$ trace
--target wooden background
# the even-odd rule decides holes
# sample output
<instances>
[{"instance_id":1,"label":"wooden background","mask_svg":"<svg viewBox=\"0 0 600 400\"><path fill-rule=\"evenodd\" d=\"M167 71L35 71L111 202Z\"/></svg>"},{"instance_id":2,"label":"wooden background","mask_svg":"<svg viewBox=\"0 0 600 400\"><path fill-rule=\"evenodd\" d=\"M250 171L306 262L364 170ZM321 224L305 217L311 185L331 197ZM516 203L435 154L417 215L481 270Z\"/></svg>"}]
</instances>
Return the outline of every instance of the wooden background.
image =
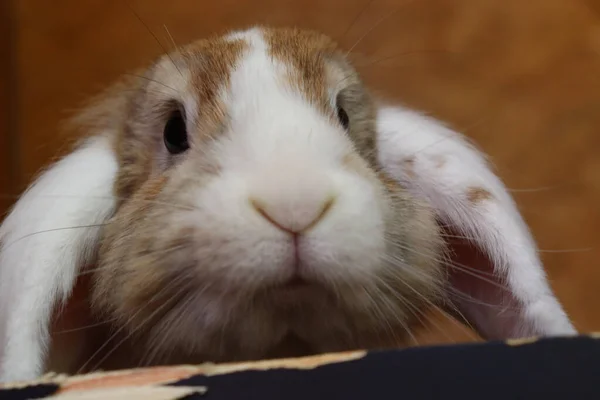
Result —
<instances>
[{"instance_id":1,"label":"wooden background","mask_svg":"<svg viewBox=\"0 0 600 400\"><path fill-rule=\"evenodd\" d=\"M218 31L255 24L294 25L319 29L350 47L363 36L352 52L373 62L361 72L377 91L440 117L475 140L482 149L487 152L514 194L538 241L553 286L580 331L600 330L600 269L598 265L600 225L600 0L372 0L216 0L130 0L131 9L124 0L1 0L0 19L0 187L5 201L20 191L38 169L56 155L62 143L58 125L73 107L127 70L141 66L163 51L132 11L132 7L166 46L170 46L162 25L166 25L178 44ZM468 339L448 323L444 323L443 333L434 325L422 335L424 343Z\"/></svg>"}]
</instances>

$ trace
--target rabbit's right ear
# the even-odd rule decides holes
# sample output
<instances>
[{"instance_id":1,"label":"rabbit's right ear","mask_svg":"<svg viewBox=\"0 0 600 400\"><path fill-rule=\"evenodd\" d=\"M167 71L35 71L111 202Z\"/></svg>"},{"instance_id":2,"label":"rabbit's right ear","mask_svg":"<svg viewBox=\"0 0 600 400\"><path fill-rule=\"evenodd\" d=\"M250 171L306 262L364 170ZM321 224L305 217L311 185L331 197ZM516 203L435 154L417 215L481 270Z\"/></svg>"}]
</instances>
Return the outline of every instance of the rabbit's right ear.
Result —
<instances>
[{"instance_id":1,"label":"rabbit's right ear","mask_svg":"<svg viewBox=\"0 0 600 400\"><path fill-rule=\"evenodd\" d=\"M93 262L99 240L102 225L113 214L116 202L113 192L113 185L118 169L118 163L112 143L108 137L96 136L85 142L73 152L46 170L21 197L0 227L0 382L34 379L44 372L44 365L49 343L49 327L54 308L67 300L73 288L80 269L86 263Z\"/></svg>"}]
</instances>

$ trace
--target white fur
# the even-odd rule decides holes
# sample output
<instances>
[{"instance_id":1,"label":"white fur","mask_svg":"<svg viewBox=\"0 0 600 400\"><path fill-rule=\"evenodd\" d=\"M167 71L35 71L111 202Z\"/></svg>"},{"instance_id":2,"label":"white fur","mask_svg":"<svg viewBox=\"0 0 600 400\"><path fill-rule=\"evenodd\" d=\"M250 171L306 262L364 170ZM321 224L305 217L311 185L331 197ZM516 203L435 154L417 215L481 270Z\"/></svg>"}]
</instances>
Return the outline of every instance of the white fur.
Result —
<instances>
[{"instance_id":1,"label":"white fur","mask_svg":"<svg viewBox=\"0 0 600 400\"><path fill-rule=\"evenodd\" d=\"M0 254L0 382L36 378L42 371L49 338L48 326L53 307L59 302L66 300L72 289L79 267L88 260L94 251L100 230L96 227L70 228L101 223L111 214L114 204L112 185L117 168L117 163L107 138L99 137L90 140L81 147L48 169L20 199L0 228L0 239L2 243Z\"/></svg>"},{"instance_id":2,"label":"white fur","mask_svg":"<svg viewBox=\"0 0 600 400\"><path fill-rule=\"evenodd\" d=\"M506 282L522 311L517 323L511 326L502 326L492 308L481 314L467 303L462 304L489 338L499 338L528 335L553 335L574 334L575 330L548 285L545 273L537 254L536 246L526 225L502 182L495 176L480 153L459 135L433 119L400 107L381 107L378 118L379 144L380 149L379 158L384 168L396 179L415 194L426 199L432 204L443 221L469 237L475 238L476 244L491 258L496 273L507 278ZM472 205L466 195L470 188L483 188L492 194L494 198Z\"/></svg>"}]
</instances>

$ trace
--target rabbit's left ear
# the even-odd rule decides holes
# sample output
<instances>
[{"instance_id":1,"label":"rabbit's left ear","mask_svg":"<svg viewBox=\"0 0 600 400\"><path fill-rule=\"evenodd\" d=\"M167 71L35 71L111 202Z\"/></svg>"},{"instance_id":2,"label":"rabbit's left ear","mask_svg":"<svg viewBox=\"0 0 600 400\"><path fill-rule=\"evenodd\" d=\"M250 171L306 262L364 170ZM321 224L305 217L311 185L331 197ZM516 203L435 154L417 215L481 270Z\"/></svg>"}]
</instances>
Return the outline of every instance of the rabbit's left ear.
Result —
<instances>
[{"instance_id":1,"label":"rabbit's left ear","mask_svg":"<svg viewBox=\"0 0 600 400\"><path fill-rule=\"evenodd\" d=\"M577 333L552 291L537 253L536 245L513 200L502 182L491 170L482 155L461 136L433 119L400 107L381 107L378 112L378 157L383 170L415 196L426 201L433 207L450 248L448 297L454 306L485 339L503 339L528 336L545 336L568 335Z\"/></svg>"},{"instance_id":2,"label":"rabbit's left ear","mask_svg":"<svg viewBox=\"0 0 600 400\"><path fill-rule=\"evenodd\" d=\"M113 187L119 164L108 135L92 137L69 154L46 169L19 199L0 227L0 383L34 379L44 372L51 339L50 328L55 307L59 309L64 306L71 295L83 266L93 262L101 237L101 227L112 214L116 203ZM70 357L67 353L77 348L76 343L71 343L66 352L59 354L62 361Z\"/></svg>"}]
</instances>

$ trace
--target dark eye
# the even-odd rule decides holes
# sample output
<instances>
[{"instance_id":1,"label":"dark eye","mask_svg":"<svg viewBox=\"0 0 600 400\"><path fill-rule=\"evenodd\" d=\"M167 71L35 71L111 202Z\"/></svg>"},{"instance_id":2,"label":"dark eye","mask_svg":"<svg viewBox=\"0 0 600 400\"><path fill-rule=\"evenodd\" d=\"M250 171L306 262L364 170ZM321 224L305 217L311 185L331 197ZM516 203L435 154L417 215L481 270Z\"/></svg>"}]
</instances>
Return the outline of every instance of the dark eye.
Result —
<instances>
[{"instance_id":1,"label":"dark eye","mask_svg":"<svg viewBox=\"0 0 600 400\"><path fill-rule=\"evenodd\" d=\"M347 130L349 126L349 118L347 113L343 108L338 106L337 109L337 115L340 122L343 127Z\"/></svg>"},{"instance_id":2,"label":"dark eye","mask_svg":"<svg viewBox=\"0 0 600 400\"><path fill-rule=\"evenodd\" d=\"M171 154L178 154L184 152L189 148L186 124L185 120L181 112L178 110L172 113L164 128L163 137L165 146Z\"/></svg>"}]
</instances>

